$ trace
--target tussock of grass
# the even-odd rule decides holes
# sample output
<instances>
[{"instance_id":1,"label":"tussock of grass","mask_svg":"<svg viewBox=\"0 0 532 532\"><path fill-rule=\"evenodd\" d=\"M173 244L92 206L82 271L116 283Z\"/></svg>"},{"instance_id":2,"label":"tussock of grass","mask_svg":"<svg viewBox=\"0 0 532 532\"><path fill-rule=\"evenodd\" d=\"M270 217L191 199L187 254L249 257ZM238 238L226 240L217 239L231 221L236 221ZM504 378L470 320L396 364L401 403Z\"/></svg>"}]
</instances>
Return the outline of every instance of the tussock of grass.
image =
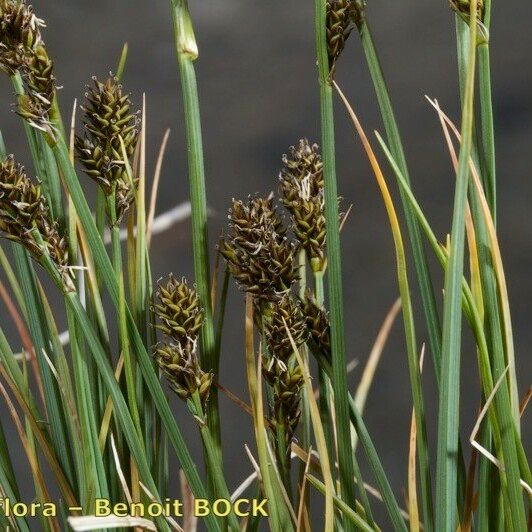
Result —
<instances>
[{"instance_id":1,"label":"tussock of grass","mask_svg":"<svg viewBox=\"0 0 532 532\"><path fill-rule=\"evenodd\" d=\"M532 479L520 432L520 419L530 398L530 390L520 406L510 303L497 227L495 143L490 80L491 0L454 0L462 109L460 131L434 100L429 101L437 113L456 176L456 196L447 240L440 242L416 197L392 103L369 26L370 13L362 0L314 0L322 146L303 138L283 155L278 194L233 201L229 229L221 238L216 254L208 246L208 215L200 106L194 63L200 57L186 0L170 0L177 62L182 88L191 200L157 217L156 205L170 129L162 137L153 176L146 171L148 110L145 96L137 114L122 82L129 46L123 48L114 77L92 81L87 103L74 105L69 130L65 132L57 99L53 59L47 55L43 23L24 1L0 0L0 67L14 84L18 112L34 166L26 175L0 139L0 233L10 241L0 246L0 297L19 334L15 352L0 326L0 397L7 408L0 424L0 495L20 501L19 481L3 429L10 422L16 430L35 487L31 497L45 503L56 490L67 505L83 508L83 514L39 519L42 530L89 530L133 527L148 530L196 530L192 499L268 498L268 526L272 531L343 530L445 531L450 530L526 530ZM347 376L357 365L346 361L342 285L351 265L341 254L341 233L351 208L340 218L333 105L336 95L345 106L366 153L384 203L395 248L399 297L386 315L354 394L348 390ZM401 312L413 407L405 467L406 504L401 506L362 415L392 327ZM372 78L386 136L375 135L384 157L381 163L347 97L334 80L339 68L349 68L347 39L358 34ZM219 381L227 297L232 277L245 294L245 365L249 398L240 398ZM177 272L154 285L149 251L159 232L190 215L195 278L187 282ZM246 413L256 441L242 446L250 461L250 474L236 487L228 486L222 450L224 419L219 416L218 390ZM185 515L142 518L135 516L99 518L90 515L96 497L127 503L164 501L177 474L169 465L176 456ZM460 423L462 316L472 331L478 359L480 412L472 430ZM435 373L440 398L436 449L429 446L421 371L425 350L430 351L425 370ZM179 396L195 424L204 453L205 479L193 459L170 405L168 394ZM258 530L260 518L209 514L203 522L208 530ZM26 532L34 527L33 521L0 512L0 526ZM446 275L445 287L435 286L428 267L430 251ZM94 206L84 196L82 172L99 188ZM427 345L419 349L417 313L427 331ZM395 201L388 172L395 178L403 208ZM324 498L323 517L310 505L316 496ZM68 328L59 335L56 318L62 309ZM373 478L362 476L360 448ZM466 443L459 440L461 429L471 433ZM55 294L43 287L51 279Z\"/></svg>"}]
</instances>

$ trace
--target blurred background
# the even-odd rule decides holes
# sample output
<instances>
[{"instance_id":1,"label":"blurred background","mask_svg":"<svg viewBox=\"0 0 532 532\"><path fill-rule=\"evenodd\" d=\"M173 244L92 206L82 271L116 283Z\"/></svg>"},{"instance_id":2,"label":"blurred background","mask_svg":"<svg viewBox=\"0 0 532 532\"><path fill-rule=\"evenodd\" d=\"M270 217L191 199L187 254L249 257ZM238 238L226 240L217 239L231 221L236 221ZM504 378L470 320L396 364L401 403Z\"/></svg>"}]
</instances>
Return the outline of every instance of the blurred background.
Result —
<instances>
[{"instance_id":1,"label":"blurred background","mask_svg":"<svg viewBox=\"0 0 532 532\"><path fill-rule=\"evenodd\" d=\"M189 0L201 54L197 66L205 148L212 256L232 198L276 190L281 155L301 137L319 140L319 111L314 42L313 1ZM147 99L150 172L166 127L172 129L162 175L158 206L159 214L188 199L187 173L183 118L169 7L167 0L34 0L35 11L46 20L45 40L55 62L64 119L68 119L74 98L81 98L92 74L103 77L116 66L124 41L130 44L124 84L140 107L143 91ZM459 119L454 22L446 0L368 1L368 15L391 91L408 158L415 192L441 240L450 230L454 177L437 118L424 96L435 97L455 121ZM532 4L516 0L494 3L491 38L494 107L497 139L499 231L512 305L521 396L531 383L532 227L530 212L532 201L532 65L530 61ZM392 239L386 215L373 175L342 105L337 105L338 178L344 207L354 206L342 235L348 357L360 361L349 380L354 389L383 319L398 295ZM396 323L382 359L366 407L365 418L397 494L406 486L408 440L412 408L401 320ZM383 129L358 36L354 31L337 67L337 78L368 133ZM247 398L243 353L243 295L231 284L222 354L220 382L239 396ZM251 470L243 446L253 440L248 417L222 395L221 402L226 466L230 487L235 487ZM193 278L190 225L185 221L153 239L153 270L155 279L170 272ZM21 124L13 112L13 95L7 78L0 83L0 125L9 151L29 162ZM461 416L467 437L474 423L479 403L476 354L464 341ZM425 366L424 381L428 411L435 417L428 434L434 442L437 413L437 399L430 355ZM0 308L1 325L17 351L19 341L4 306ZM28 471L23 453L13 454L21 478ZM186 430L187 439L200 460L195 430ZM181 404L175 408L185 427L191 426ZM419 343L427 340L422 321L418 320ZM434 267L437 290L443 286L440 270ZM391 183L393 176L378 153ZM20 445L14 433L10 433L14 447ZM531 428L523 426L530 443Z\"/></svg>"}]
</instances>

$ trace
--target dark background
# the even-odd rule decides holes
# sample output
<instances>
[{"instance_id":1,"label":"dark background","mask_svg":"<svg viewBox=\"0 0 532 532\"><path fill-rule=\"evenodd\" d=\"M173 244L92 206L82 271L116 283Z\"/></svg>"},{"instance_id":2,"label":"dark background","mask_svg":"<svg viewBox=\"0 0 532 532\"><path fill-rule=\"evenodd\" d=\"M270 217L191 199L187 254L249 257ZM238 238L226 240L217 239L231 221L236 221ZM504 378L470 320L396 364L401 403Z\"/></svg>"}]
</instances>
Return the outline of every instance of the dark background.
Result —
<instances>
[{"instance_id":1,"label":"dark background","mask_svg":"<svg viewBox=\"0 0 532 532\"><path fill-rule=\"evenodd\" d=\"M197 68L204 134L211 241L213 251L231 199L275 190L281 155L302 136L319 139L319 111L315 63L313 5L311 1L190 0L200 52ZM144 91L147 97L150 172L165 128L172 129L159 195L158 213L188 199L184 126L168 1L164 0L56 0L49 2L34 0L36 12L48 22L45 36L50 54L55 60L63 113L67 118L74 98L83 96L84 86L93 74L102 77L115 68L123 43L129 42L130 51L124 82L138 105ZM437 119L423 95L435 96L454 120L459 117L453 18L446 1L407 0L395 2L369 0L368 14L395 105L417 196L441 240L449 232L454 177ZM531 3L522 1L495 2L491 37L494 108L497 134L499 233L511 298L521 395L530 384L532 334L530 304L532 297L532 226L530 222L532 122ZM342 236L345 289L345 314L348 357L361 361L350 380L353 390L382 321L398 294L393 247L387 217L370 168L343 108L337 105L337 125L339 190L346 204L355 204ZM402 329L399 319L386 348L369 397L365 417L397 494L406 486L408 435L412 405ZM338 65L338 80L369 133L383 129L364 58L355 31ZM247 397L243 356L243 296L231 286L222 356L220 382L242 397ZM252 470L242 447L253 440L248 417L221 397L226 469L232 489ZM170 273L192 277L191 234L187 221L156 237L153 246L154 278ZM466 346L463 351L462 420L465 435L470 433L479 404L476 353ZM13 99L7 78L1 82L0 124L9 150L28 161L27 150L19 121L12 112ZM429 436L434 442L437 416L435 387L431 363L426 365L424 382L429 415ZM1 324L17 348L18 341L6 311L0 308ZM26 475L27 467L22 453L13 453L19 473ZM194 431L186 431L192 448L199 450ZM426 340L422 319L418 320L419 343ZM443 286L440 271L434 268L437 288ZM393 177L378 153L391 183ZM181 406L177 407L180 417L187 423Z\"/></svg>"}]
</instances>

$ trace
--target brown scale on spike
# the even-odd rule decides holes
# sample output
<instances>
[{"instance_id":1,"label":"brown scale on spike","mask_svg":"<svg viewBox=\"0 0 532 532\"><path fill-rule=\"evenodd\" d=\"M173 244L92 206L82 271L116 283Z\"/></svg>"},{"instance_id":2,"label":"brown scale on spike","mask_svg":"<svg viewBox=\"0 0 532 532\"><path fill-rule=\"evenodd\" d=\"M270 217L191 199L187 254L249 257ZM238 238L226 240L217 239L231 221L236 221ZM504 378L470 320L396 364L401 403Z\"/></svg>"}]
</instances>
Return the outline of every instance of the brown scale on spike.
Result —
<instances>
[{"instance_id":1,"label":"brown scale on spike","mask_svg":"<svg viewBox=\"0 0 532 532\"><path fill-rule=\"evenodd\" d=\"M134 200L135 188L128 178L126 171L126 164L122 148L123 143L128 161L135 152L139 134L139 116L130 112L131 104L129 95L123 93L122 87L116 78L110 77L104 82L100 82L97 78L93 78L93 85L89 87L86 94L87 104L83 107L84 117L85 135L76 137L75 145L77 158L83 166L86 174L100 185L106 195L116 194L116 211L117 218L119 222Z\"/></svg>"},{"instance_id":2,"label":"brown scale on spike","mask_svg":"<svg viewBox=\"0 0 532 532\"><path fill-rule=\"evenodd\" d=\"M156 328L177 342L186 343L188 339L197 337L204 321L204 314L200 304L199 298L195 290L189 287L185 279L177 281L171 273L165 284L159 283L157 294L157 301L153 307L155 313L161 322Z\"/></svg>"},{"instance_id":3,"label":"brown scale on spike","mask_svg":"<svg viewBox=\"0 0 532 532\"><path fill-rule=\"evenodd\" d=\"M331 75L334 73L336 62L342 52L354 26L360 27L364 18L365 5L365 0L329 0L326 7L327 11L326 13L327 41L329 60Z\"/></svg>"},{"instance_id":4,"label":"brown scale on spike","mask_svg":"<svg viewBox=\"0 0 532 532\"><path fill-rule=\"evenodd\" d=\"M305 317L311 338L326 356L330 358L331 349L330 336L330 325L327 313L324 309L318 306L310 290L307 290L302 303L302 310Z\"/></svg>"},{"instance_id":5,"label":"brown scale on spike","mask_svg":"<svg viewBox=\"0 0 532 532\"><path fill-rule=\"evenodd\" d=\"M272 198L250 198L247 203L233 200L233 205L229 213L230 225L230 234L220 242L220 252L227 262L231 273L239 285L247 292L262 300L276 300L289 290L297 276L293 244L289 242L286 236L286 230L274 207Z\"/></svg>"},{"instance_id":6,"label":"brown scale on spike","mask_svg":"<svg viewBox=\"0 0 532 532\"><path fill-rule=\"evenodd\" d=\"M265 336L270 353L282 361L287 362L294 354L294 350L286 329L288 329L297 348L304 344L308 336L306 322L302 312L301 305L287 294L280 301L263 305L264 327Z\"/></svg>"},{"instance_id":7,"label":"brown scale on spike","mask_svg":"<svg viewBox=\"0 0 532 532\"><path fill-rule=\"evenodd\" d=\"M16 0L0 0L0 68L10 76L25 65L30 55L41 45L42 40L40 29L42 22L35 15L32 7L23 2Z\"/></svg>"},{"instance_id":8,"label":"brown scale on spike","mask_svg":"<svg viewBox=\"0 0 532 532\"><path fill-rule=\"evenodd\" d=\"M0 163L0 230L5 237L24 246L36 260L40 261L45 251L47 252L60 273L67 287L72 289L72 281L70 275L68 260L68 248L66 239L59 232L57 223L52 220L51 214L45 198L42 194L40 186L32 182L25 173L23 167L15 162L14 157L11 155ZM46 251L35 237L35 230L39 233L46 247Z\"/></svg>"},{"instance_id":9,"label":"brown scale on spike","mask_svg":"<svg viewBox=\"0 0 532 532\"><path fill-rule=\"evenodd\" d=\"M283 167L280 173L280 183L281 201L290 213L292 218L294 234L305 251L314 271L323 271L326 265L325 247L326 243L326 233L323 188L323 166L317 143L312 145L305 139L301 139L297 147L291 146L288 155L283 156Z\"/></svg>"},{"instance_id":10,"label":"brown scale on spike","mask_svg":"<svg viewBox=\"0 0 532 532\"><path fill-rule=\"evenodd\" d=\"M55 78L53 72L53 63L48 56L44 46L38 46L28 60L25 67L22 71L22 78L24 82L26 90L26 94L19 97L17 113L29 122L43 129L48 130L49 117L55 96Z\"/></svg>"},{"instance_id":11,"label":"brown scale on spike","mask_svg":"<svg viewBox=\"0 0 532 532\"><path fill-rule=\"evenodd\" d=\"M189 400L194 393L198 391L203 407L207 404L213 379L213 374L204 371L200 368L196 352L196 342L189 341L186 345L178 344L171 342L157 344L153 350L155 359L159 367L165 376L171 388L181 399L185 401Z\"/></svg>"},{"instance_id":12,"label":"brown scale on spike","mask_svg":"<svg viewBox=\"0 0 532 532\"><path fill-rule=\"evenodd\" d=\"M290 445L295 434L300 416L300 407L301 389L303 385L303 376L294 351L294 344L297 349L302 347L308 336L308 331L305 319L302 313L300 304L287 294L280 301L273 303L263 303L262 308L263 330L268 350L262 357L262 372L265 379L272 388L271 408L274 426L276 430L281 426L283 427L284 440L283 449L276 448L280 459L285 464L288 457L284 454L289 453Z\"/></svg>"},{"instance_id":13,"label":"brown scale on spike","mask_svg":"<svg viewBox=\"0 0 532 532\"><path fill-rule=\"evenodd\" d=\"M185 279L178 281L171 274L165 284L159 283L153 310L160 321L156 327L167 337L165 341L154 346L153 351L155 360L168 381L171 388L185 401L191 398L194 393L198 392L204 408L207 403L213 379L213 373L202 371L197 356L197 343L200 331L204 321L204 312L200 305L199 298L195 290L189 287Z\"/></svg>"},{"instance_id":14,"label":"brown scale on spike","mask_svg":"<svg viewBox=\"0 0 532 532\"><path fill-rule=\"evenodd\" d=\"M27 5L25 1L0 0L0 68L10 76L19 71L23 82L24 94L18 97L18 104L17 113L27 121L30 125L46 132L53 138L54 130L50 119L56 90L56 81L53 72L53 63L47 54L40 30L44 23L36 17L31 6Z\"/></svg>"}]
</instances>

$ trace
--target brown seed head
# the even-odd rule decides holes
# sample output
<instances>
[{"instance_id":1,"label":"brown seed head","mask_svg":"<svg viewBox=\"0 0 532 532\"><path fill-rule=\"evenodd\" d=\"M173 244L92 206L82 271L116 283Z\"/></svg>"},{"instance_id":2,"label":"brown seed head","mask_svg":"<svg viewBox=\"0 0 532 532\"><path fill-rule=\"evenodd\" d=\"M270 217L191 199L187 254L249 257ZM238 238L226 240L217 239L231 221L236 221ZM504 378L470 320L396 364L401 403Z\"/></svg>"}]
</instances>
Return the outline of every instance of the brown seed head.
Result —
<instances>
[{"instance_id":1,"label":"brown seed head","mask_svg":"<svg viewBox=\"0 0 532 532\"><path fill-rule=\"evenodd\" d=\"M157 301L152 308L161 322L156 326L168 337L168 341L156 345L153 349L154 358L167 379L171 387L185 402L198 390L203 406L207 403L214 374L205 372L201 369L197 356L197 341L204 318L197 293L187 285L186 280L178 281L171 274L165 284L159 283L157 294Z\"/></svg>"},{"instance_id":2,"label":"brown seed head","mask_svg":"<svg viewBox=\"0 0 532 532\"><path fill-rule=\"evenodd\" d=\"M288 448L294 436L300 417L300 404L301 390L304 381L301 369L293 356L292 360L286 363L276 357L268 357L262 356L262 372L265 379L272 388L272 399L273 421L274 425L281 423L285 426L286 445Z\"/></svg>"},{"instance_id":3,"label":"brown seed head","mask_svg":"<svg viewBox=\"0 0 532 532\"><path fill-rule=\"evenodd\" d=\"M134 197L134 190L126 175L126 166L121 145L122 139L128 159L133 155L138 141L139 121L138 115L130 112L131 105L129 95L123 94L122 87L116 78L111 77L102 83L97 78L93 78L93 84L86 93L87 103L83 108L84 116L85 134L81 137L76 137L75 145L77 157L83 166L87 175L97 182L108 196L116 189L117 197L117 217L119 221L130 205Z\"/></svg>"},{"instance_id":4,"label":"brown seed head","mask_svg":"<svg viewBox=\"0 0 532 532\"><path fill-rule=\"evenodd\" d=\"M10 76L20 71L24 87L24 94L18 98L18 104L17 113L26 120L30 125L48 133L53 137L54 130L51 124L50 115L55 95L55 78L53 74L53 63L48 57L41 34L40 29L44 24L42 20L38 19L35 15L32 7L27 5L25 1L7 0L0 0L0 68Z\"/></svg>"},{"instance_id":5,"label":"brown seed head","mask_svg":"<svg viewBox=\"0 0 532 532\"><path fill-rule=\"evenodd\" d=\"M343 50L354 25L360 26L364 18L365 6L365 0L328 0L327 5L326 21L327 27L327 40L329 59L331 74L334 73L336 62Z\"/></svg>"},{"instance_id":6,"label":"brown seed head","mask_svg":"<svg viewBox=\"0 0 532 532\"><path fill-rule=\"evenodd\" d=\"M323 188L323 166L317 144L310 145L307 139L301 139L297 147L291 147L288 155L283 156L283 167L280 174L281 201L291 214L293 223L293 229L296 237L306 251L313 268L320 270L324 269L326 262L325 252L326 234Z\"/></svg>"},{"instance_id":7,"label":"brown seed head","mask_svg":"<svg viewBox=\"0 0 532 532\"><path fill-rule=\"evenodd\" d=\"M287 293L277 302L266 305L263 308L265 335L270 353L279 359L286 362L294 355L294 350L287 331L287 327L297 348L304 344L308 336L308 331L305 319L301 309L301 305L297 302Z\"/></svg>"},{"instance_id":8,"label":"brown seed head","mask_svg":"<svg viewBox=\"0 0 532 532\"><path fill-rule=\"evenodd\" d=\"M277 299L290 289L297 276L293 245L287 240L285 228L274 207L272 198L250 198L247 203L233 200L233 206L229 212L230 228L230 234L220 243L220 252L226 260L230 270L239 285L246 291L263 300L273 300Z\"/></svg>"},{"instance_id":9,"label":"brown seed head","mask_svg":"<svg viewBox=\"0 0 532 532\"><path fill-rule=\"evenodd\" d=\"M204 322L204 313L201 307L198 295L195 290L189 287L185 279L177 281L171 273L165 284L159 283L157 293L157 301L154 305L154 311L160 321L157 328L183 347L187 346L190 341L195 342L199 334L201 328Z\"/></svg>"},{"instance_id":10,"label":"brown seed head","mask_svg":"<svg viewBox=\"0 0 532 532\"><path fill-rule=\"evenodd\" d=\"M24 1L14 0L0 0L0 68L9 75L13 75L18 70L24 66L34 50L39 47L42 41L40 30L43 22L36 17L31 6L28 6Z\"/></svg>"},{"instance_id":11,"label":"brown seed head","mask_svg":"<svg viewBox=\"0 0 532 532\"><path fill-rule=\"evenodd\" d=\"M318 306L310 290L307 290L303 303L302 311L307 323L311 338L327 357L330 357L331 350L330 335L330 325L328 316L326 311Z\"/></svg>"},{"instance_id":12,"label":"brown seed head","mask_svg":"<svg viewBox=\"0 0 532 532\"><path fill-rule=\"evenodd\" d=\"M199 365L196 353L196 341L188 340L185 344L163 343L157 344L154 348L154 358L167 379L171 388L182 399L186 401L198 390L204 408L208 400L213 378L213 374L204 372Z\"/></svg>"},{"instance_id":13,"label":"brown seed head","mask_svg":"<svg viewBox=\"0 0 532 532\"><path fill-rule=\"evenodd\" d=\"M49 116L51 111L55 95L55 78L53 72L53 63L48 56L44 46L39 45L28 58L25 66L22 71L22 78L24 82L26 93L19 97L17 113L31 124L46 131L51 131Z\"/></svg>"},{"instance_id":14,"label":"brown seed head","mask_svg":"<svg viewBox=\"0 0 532 532\"><path fill-rule=\"evenodd\" d=\"M5 237L23 245L37 261L41 259L44 251L41 245L36 241L34 231L39 232L46 246L46 250L57 267L69 289L72 285L68 266L68 248L66 240L59 232L57 225L52 219L48 205L44 196L42 196L40 186L33 183L26 175L23 167L14 161L14 157L11 155L0 163L0 230Z\"/></svg>"}]
</instances>

